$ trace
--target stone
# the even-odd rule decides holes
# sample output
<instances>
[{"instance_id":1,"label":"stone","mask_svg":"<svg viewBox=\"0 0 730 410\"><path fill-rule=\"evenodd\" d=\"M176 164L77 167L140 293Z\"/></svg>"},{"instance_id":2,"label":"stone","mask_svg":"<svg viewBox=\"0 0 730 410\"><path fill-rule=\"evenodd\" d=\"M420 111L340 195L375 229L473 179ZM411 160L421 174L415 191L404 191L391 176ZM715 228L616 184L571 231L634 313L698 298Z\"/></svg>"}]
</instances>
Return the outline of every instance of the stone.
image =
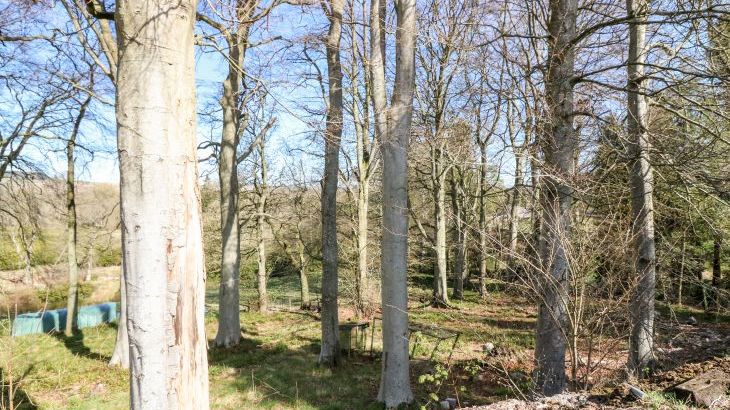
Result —
<instances>
[{"instance_id":1,"label":"stone","mask_svg":"<svg viewBox=\"0 0 730 410\"><path fill-rule=\"evenodd\" d=\"M528 376L523 372L518 370L514 371L508 373L509 378L515 382L523 382L527 380L528 380Z\"/></svg>"},{"instance_id":2,"label":"stone","mask_svg":"<svg viewBox=\"0 0 730 410\"><path fill-rule=\"evenodd\" d=\"M636 387L631 385L629 385L629 391L631 395L638 399L640 399L644 398L646 394L643 391Z\"/></svg>"},{"instance_id":3,"label":"stone","mask_svg":"<svg viewBox=\"0 0 730 410\"><path fill-rule=\"evenodd\" d=\"M442 410L449 410L451 409L450 404L447 400L444 400L439 403Z\"/></svg>"},{"instance_id":4,"label":"stone","mask_svg":"<svg viewBox=\"0 0 730 410\"><path fill-rule=\"evenodd\" d=\"M730 405L730 397L727 393L730 388L730 376L721 369L714 369L698 375L672 388L681 398L688 398L692 400L696 403L712 409L728 408Z\"/></svg>"}]
</instances>

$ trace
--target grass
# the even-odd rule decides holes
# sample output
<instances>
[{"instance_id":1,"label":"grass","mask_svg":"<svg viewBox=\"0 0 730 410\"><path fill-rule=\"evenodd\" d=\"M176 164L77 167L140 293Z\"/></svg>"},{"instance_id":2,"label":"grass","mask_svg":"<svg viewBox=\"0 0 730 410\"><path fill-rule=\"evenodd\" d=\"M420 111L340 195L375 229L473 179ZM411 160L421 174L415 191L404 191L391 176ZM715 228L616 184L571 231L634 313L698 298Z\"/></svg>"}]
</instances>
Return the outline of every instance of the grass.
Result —
<instances>
[{"instance_id":1,"label":"grass","mask_svg":"<svg viewBox=\"0 0 730 410\"><path fill-rule=\"evenodd\" d=\"M209 353L211 407L215 409L381 409L376 401L381 363L377 353L380 349L380 323L376 322L374 354L370 355L370 330L367 349L344 359L342 367L332 370L317 366L320 331L317 315L309 312L280 311L268 314L246 312L241 315L243 339L240 345L229 349L210 348ZM514 395L502 372L519 370L529 375L529 369L519 369L533 346L534 311L518 297L498 291L489 294L489 304L483 304L472 290L467 292L465 301L453 301L453 309L433 309L420 302L427 291L412 286L411 324L444 335L459 333L459 339L452 352L453 338L440 342L433 337L421 336L412 363L412 384L418 405L428 406L438 399L457 396L462 404L481 404L493 402ZM24 399L21 409L128 409L128 372L106 366L114 346L116 330L114 325L84 329L70 338L57 335L38 335L10 338L6 330L0 333L0 362L5 384L10 367L15 378L21 378L17 397ZM282 307L299 306L298 280L293 277L271 278L270 289L272 301ZM207 292L208 312L206 319L208 337L212 339L216 332L217 294L216 280L211 283ZM487 342L495 344L502 352L498 358L484 356L480 346ZM242 300L255 300L255 292L242 288ZM311 285L314 293L318 287L319 277L314 276Z\"/></svg>"}]
</instances>

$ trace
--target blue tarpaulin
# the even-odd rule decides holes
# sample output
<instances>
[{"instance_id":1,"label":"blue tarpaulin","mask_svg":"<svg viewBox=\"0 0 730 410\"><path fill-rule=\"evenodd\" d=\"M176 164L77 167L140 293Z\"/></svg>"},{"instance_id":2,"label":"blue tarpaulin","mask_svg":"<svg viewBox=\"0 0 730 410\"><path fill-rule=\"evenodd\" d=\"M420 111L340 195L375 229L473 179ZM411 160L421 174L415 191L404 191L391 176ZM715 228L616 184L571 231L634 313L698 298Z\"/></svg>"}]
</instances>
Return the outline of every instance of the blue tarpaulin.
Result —
<instances>
[{"instance_id":1,"label":"blue tarpaulin","mask_svg":"<svg viewBox=\"0 0 730 410\"><path fill-rule=\"evenodd\" d=\"M18 315L13 322L12 335L17 336L29 334L46 333L53 331L59 332L65 330L67 311L64 307L63 309L50 310L43 312L27 313ZM117 302L110 302L96 305L83 306L79 308L77 322L79 328L92 327L104 323L109 323L118 319L117 306Z\"/></svg>"}]
</instances>

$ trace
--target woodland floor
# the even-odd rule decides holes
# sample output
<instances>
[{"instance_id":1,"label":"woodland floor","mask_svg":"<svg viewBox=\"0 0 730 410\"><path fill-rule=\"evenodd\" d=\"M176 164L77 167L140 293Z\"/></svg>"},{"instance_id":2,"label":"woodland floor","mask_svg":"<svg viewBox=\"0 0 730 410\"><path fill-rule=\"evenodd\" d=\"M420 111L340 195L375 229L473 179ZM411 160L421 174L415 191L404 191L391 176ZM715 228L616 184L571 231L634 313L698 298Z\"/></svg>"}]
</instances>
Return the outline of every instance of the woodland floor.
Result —
<instances>
[{"instance_id":1,"label":"woodland floor","mask_svg":"<svg viewBox=\"0 0 730 410\"><path fill-rule=\"evenodd\" d=\"M366 339L366 347L345 358L343 365L333 371L317 367L319 324L316 312L289 311L289 306L298 304L298 293L293 279L272 278L270 286L274 304L281 310L268 314L242 313L243 341L233 349L213 349L209 350L211 407L217 409L380 409L373 399L377 394L380 363L377 358L380 322L376 322L372 356L369 330ZM420 331L412 365L412 376L417 405L434 409L435 399L456 398L462 407L484 405L510 398L521 398L530 395L535 307L515 290L508 290L492 283L487 301L480 301L476 293L467 291L465 301L453 302L453 309L434 309L426 306L428 277L411 283L411 324ZM0 375L5 386L11 376L18 387L16 402L22 400L21 409L128 409L128 372L106 366L114 345L116 326L112 325L84 329L71 338L58 335L38 335L9 338L9 321L0 321ZM730 372L730 317L704 314L700 311L662 305L657 329L660 360L658 371L638 386L650 394L643 403L631 402L621 382L626 346L623 340L606 337L592 355L602 361L586 378L584 373L579 374L583 386L589 386L588 398L596 407L689 408L664 390L710 368L721 367ZM217 288L212 280L208 292L208 337L213 338L216 329ZM452 352L453 339L438 342L427 334L449 335L457 332L461 335ZM482 346L488 342L495 346L491 352L485 353ZM346 321L352 314L343 309L340 320ZM685 324L691 315L697 319L697 325ZM254 298L251 291L244 291L243 300Z\"/></svg>"}]
</instances>

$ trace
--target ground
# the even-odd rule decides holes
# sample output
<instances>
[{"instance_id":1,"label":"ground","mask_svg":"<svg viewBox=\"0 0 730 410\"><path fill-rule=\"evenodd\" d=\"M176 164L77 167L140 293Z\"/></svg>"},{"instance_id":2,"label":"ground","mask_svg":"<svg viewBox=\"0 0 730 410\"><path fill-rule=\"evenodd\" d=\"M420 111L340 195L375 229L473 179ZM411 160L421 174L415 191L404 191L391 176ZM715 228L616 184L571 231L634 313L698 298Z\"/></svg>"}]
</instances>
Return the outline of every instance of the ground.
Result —
<instances>
[{"instance_id":1,"label":"ground","mask_svg":"<svg viewBox=\"0 0 730 410\"><path fill-rule=\"evenodd\" d=\"M354 351L335 371L316 366L320 333L317 312L297 311L298 294L292 278L272 278L270 286L274 303L280 310L267 314L248 312L242 314L243 341L238 347L209 350L211 407L217 409L380 409L374 399L377 394L380 364L377 354L379 350L379 322L375 322L375 334L366 333L365 346ZM411 287L411 315L413 348L412 376L417 405L432 408L447 397L455 398L462 407L484 405L512 398L529 396L535 314L535 307L517 291L492 284L488 297L484 302L472 291L467 292L465 301L454 302L451 309L435 309L427 306L428 290L414 282ZM0 338L0 364L5 385L12 378L18 389L15 400L22 399L21 409L128 409L128 376L126 371L106 366L115 344L115 324L85 329L69 338L59 335L39 335L11 338L7 335L9 323L6 319ZM662 391L710 367L719 366L729 370L730 318L681 308L662 306L658 325L660 364L657 372L636 386L651 394L644 403L633 402L621 383L625 344L603 354L600 369L586 378L591 391L584 397L596 406L682 408L687 406ZM207 296L207 333L210 340L216 335L217 287L212 279ZM254 300L253 290L244 290L243 300ZM341 315L344 322L353 313L343 308ZM697 325L686 324L691 315L697 319ZM312 289L318 288L315 277Z\"/></svg>"}]
</instances>

